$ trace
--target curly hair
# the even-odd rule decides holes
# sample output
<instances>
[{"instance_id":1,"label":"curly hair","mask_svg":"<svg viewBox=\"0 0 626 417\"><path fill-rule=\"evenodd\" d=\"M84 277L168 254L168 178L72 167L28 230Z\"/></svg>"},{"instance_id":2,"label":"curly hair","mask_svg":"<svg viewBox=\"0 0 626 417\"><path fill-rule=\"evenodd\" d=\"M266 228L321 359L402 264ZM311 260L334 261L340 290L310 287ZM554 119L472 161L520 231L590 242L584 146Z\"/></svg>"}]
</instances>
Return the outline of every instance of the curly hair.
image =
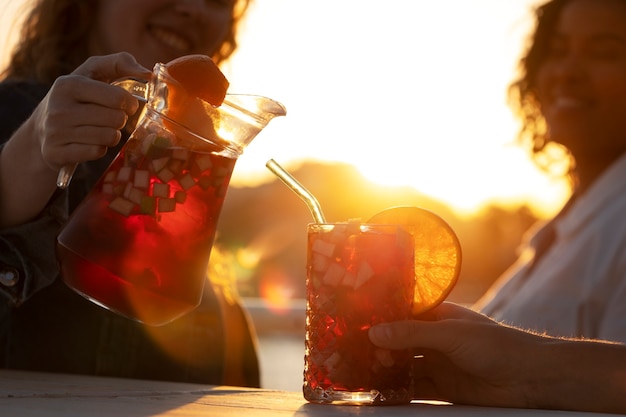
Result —
<instances>
[{"instance_id":1,"label":"curly hair","mask_svg":"<svg viewBox=\"0 0 626 417\"><path fill-rule=\"evenodd\" d=\"M570 153L560 145L556 146L550 139L547 125L542 113L537 92L537 75L549 52L550 39L553 35L563 8L573 0L552 0L535 8L535 27L527 41L527 49L518 62L518 68L520 76L509 85L508 92L509 104L521 121L521 126L518 136L519 143L529 149L536 164L548 172L554 172L554 168L557 164L562 165L564 160L567 165L565 174L569 177L570 181L574 180L573 172L575 163Z\"/></svg>"},{"instance_id":2,"label":"curly hair","mask_svg":"<svg viewBox=\"0 0 626 417\"><path fill-rule=\"evenodd\" d=\"M8 67L1 73L2 78L23 79L34 79L50 84L61 75L70 73L90 56L86 40L95 20L98 1L90 0L34 0L32 6L25 16L18 43L11 54ZM229 58L237 48L237 28L251 0L235 0L233 4L232 21L229 32L218 49L212 57L218 64Z\"/></svg>"}]
</instances>

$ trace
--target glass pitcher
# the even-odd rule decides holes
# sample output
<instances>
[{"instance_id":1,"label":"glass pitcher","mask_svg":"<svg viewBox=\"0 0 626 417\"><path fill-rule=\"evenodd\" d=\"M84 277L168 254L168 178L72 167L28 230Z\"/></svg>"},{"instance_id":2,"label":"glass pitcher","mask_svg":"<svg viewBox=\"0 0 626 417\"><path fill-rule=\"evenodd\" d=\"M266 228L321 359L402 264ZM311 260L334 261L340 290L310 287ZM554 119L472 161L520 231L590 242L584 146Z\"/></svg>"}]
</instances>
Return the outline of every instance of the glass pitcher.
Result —
<instances>
[{"instance_id":1,"label":"glass pitcher","mask_svg":"<svg viewBox=\"0 0 626 417\"><path fill-rule=\"evenodd\" d=\"M150 325L163 325L194 309L200 302L206 278L206 271L218 219L233 169L237 159L252 140L275 116L285 116L286 110L280 103L261 96L227 95L221 107L214 107L195 96L169 76L163 64L156 64L150 83L131 80L116 83L147 101L138 123L127 142L87 196L72 214L57 238L57 254L62 276L67 285L88 299L116 313Z\"/></svg>"}]
</instances>

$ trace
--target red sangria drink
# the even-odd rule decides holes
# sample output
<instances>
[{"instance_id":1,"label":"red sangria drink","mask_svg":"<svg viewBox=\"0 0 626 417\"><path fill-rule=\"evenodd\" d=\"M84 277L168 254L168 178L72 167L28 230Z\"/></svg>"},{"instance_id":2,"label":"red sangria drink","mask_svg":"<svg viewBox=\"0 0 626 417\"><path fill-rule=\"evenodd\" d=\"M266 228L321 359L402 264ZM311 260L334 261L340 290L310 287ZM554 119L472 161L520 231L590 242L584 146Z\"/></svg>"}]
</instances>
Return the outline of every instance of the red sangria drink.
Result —
<instances>
[{"instance_id":1,"label":"red sangria drink","mask_svg":"<svg viewBox=\"0 0 626 417\"><path fill-rule=\"evenodd\" d=\"M148 324L160 325L179 317L197 306L202 294L208 260L220 211L236 160L237 154L229 154L227 148L205 141L197 148L180 146L182 136L191 134L171 121L167 129L148 116L132 135L123 149L90 193L72 215L72 219L58 237L58 256L63 277L73 289L95 302L113 311Z\"/></svg>"},{"instance_id":2,"label":"red sangria drink","mask_svg":"<svg viewBox=\"0 0 626 417\"><path fill-rule=\"evenodd\" d=\"M317 403L384 404L408 403L411 399L411 366L413 354L411 350L389 350L376 347L368 340L368 329L375 324L411 318L415 285L414 246L412 235L398 226L351 223L308 225L307 294L305 360L303 392L306 400Z\"/></svg>"}]
</instances>

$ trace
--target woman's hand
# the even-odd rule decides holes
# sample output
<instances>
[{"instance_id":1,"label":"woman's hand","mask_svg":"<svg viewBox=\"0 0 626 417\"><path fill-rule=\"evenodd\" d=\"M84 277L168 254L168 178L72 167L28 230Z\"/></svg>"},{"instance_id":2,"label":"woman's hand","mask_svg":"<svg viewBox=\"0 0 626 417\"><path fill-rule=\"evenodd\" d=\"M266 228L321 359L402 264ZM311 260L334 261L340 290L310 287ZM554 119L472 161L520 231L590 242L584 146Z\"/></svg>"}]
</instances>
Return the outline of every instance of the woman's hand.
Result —
<instances>
[{"instance_id":1,"label":"woman's hand","mask_svg":"<svg viewBox=\"0 0 626 417\"><path fill-rule=\"evenodd\" d=\"M138 64L132 56L125 52L108 56L92 57L70 74L57 79L47 95L34 112L35 130L42 159L46 165L55 171L66 165L100 158L105 154L108 148L117 145L121 137L121 130L125 124L127 119L137 111L139 105L137 99L122 88L110 85L112 81L124 77L134 77L148 79L152 73Z\"/></svg>"}]
</instances>

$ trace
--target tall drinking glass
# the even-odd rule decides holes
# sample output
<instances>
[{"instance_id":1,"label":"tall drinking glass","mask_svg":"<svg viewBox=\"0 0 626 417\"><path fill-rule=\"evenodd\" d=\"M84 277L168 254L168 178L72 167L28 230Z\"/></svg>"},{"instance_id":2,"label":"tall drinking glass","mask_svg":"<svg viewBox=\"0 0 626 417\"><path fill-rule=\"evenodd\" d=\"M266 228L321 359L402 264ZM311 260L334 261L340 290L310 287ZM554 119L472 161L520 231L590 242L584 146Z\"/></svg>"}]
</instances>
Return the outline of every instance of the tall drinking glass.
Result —
<instances>
[{"instance_id":1,"label":"tall drinking glass","mask_svg":"<svg viewBox=\"0 0 626 417\"><path fill-rule=\"evenodd\" d=\"M413 354L411 350L389 350L376 347L368 340L368 329L375 324L411 318L415 282L413 237L398 226L355 223L332 224L309 224L308 229L307 272L306 289L307 293L305 359L303 392L306 400L316 403L387 404L408 403L411 399L411 366Z\"/></svg>"}]
</instances>

